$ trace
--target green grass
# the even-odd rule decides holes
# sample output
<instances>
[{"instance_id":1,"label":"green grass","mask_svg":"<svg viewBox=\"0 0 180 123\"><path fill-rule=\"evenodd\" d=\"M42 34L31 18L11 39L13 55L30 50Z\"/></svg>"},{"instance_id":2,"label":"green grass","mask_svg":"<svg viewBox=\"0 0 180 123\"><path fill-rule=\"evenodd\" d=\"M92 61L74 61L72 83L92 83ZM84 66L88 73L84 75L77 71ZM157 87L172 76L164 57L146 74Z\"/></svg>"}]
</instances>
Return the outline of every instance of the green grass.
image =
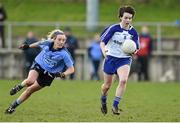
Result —
<instances>
[{"instance_id":1,"label":"green grass","mask_svg":"<svg viewBox=\"0 0 180 123\"><path fill-rule=\"evenodd\" d=\"M17 109L15 113L11 115L6 115L3 113L10 103L20 95L20 93L14 96L9 96L9 89L19 81L12 82L5 80L1 80L0 93L0 97L1 101L0 106L0 121L3 122L12 122L10 121L19 122L33 121L40 122L63 122L69 121L78 122L82 121L105 122L116 122L131 121L136 122L141 121L145 122L146 121L152 122L155 121L166 122L164 121L173 122L180 121L180 112L179 108L180 100L180 83L149 83L141 82L143 83L128 82L127 90L120 105L120 107L124 110L120 116L114 116L110 110L114 93L117 83L114 83L109 93L108 104L108 114L105 116L101 114L100 109L100 99L99 101L100 93L100 87L102 83L93 81L94 82L86 81L64 81L56 80L50 88L46 88L38 92L33 94L31 98L26 102L25 102L19 107Z\"/></svg>"}]
</instances>

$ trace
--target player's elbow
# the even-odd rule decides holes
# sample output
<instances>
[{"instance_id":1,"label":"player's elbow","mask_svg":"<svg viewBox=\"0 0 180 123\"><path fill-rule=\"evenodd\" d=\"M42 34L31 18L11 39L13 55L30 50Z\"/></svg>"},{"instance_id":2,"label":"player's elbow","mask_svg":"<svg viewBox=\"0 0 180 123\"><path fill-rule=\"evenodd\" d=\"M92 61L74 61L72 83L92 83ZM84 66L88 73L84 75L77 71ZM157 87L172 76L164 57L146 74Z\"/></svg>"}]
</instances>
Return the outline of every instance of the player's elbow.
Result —
<instances>
[{"instance_id":1,"label":"player's elbow","mask_svg":"<svg viewBox=\"0 0 180 123\"><path fill-rule=\"evenodd\" d=\"M68 69L71 71L69 72L74 73L75 71L74 67L72 67Z\"/></svg>"}]
</instances>

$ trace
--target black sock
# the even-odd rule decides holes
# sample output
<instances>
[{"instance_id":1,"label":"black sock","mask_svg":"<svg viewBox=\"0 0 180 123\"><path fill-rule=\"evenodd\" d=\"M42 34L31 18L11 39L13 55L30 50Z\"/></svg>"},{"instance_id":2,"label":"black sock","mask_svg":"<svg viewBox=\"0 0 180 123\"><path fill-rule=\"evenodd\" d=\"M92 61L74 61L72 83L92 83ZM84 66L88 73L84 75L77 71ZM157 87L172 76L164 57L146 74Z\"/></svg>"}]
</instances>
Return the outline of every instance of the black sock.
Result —
<instances>
[{"instance_id":1,"label":"black sock","mask_svg":"<svg viewBox=\"0 0 180 123\"><path fill-rule=\"evenodd\" d=\"M15 109L19 104L16 99L11 105L11 107Z\"/></svg>"}]
</instances>

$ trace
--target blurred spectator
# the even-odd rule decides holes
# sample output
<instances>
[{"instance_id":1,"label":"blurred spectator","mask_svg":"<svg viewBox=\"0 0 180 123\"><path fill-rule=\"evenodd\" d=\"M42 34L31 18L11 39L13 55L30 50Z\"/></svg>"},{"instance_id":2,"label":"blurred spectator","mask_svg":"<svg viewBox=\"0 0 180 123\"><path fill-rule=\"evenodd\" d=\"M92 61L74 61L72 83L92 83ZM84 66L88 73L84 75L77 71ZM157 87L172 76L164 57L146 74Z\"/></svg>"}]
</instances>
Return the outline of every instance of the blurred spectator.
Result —
<instances>
[{"instance_id":1,"label":"blurred spectator","mask_svg":"<svg viewBox=\"0 0 180 123\"><path fill-rule=\"evenodd\" d=\"M176 25L180 25L180 20L176 20Z\"/></svg>"},{"instance_id":2,"label":"blurred spectator","mask_svg":"<svg viewBox=\"0 0 180 123\"><path fill-rule=\"evenodd\" d=\"M25 57L25 75L23 76L27 76L27 75L32 64L35 58L39 53L40 52L40 48L30 48L26 50L23 50ZM31 31L30 30L27 34L27 36L24 42L24 44L28 44L29 45L38 41L35 36L33 32Z\"/></svg>"},{"instance_id":3,"label":"blurred spectator","mask_svg":"<svg viewBox=\"0 0 180 123\"><path fill-rule=\"evenodd\" d=\"M129 76L131 79L136 80L138 79L138 74L140 71L140 64L137 59L137 55L133 55L132 64L131 62L131 67L130 71Z\"/></svg>"},{"instance_id":4,"label":"blurred spectator","mask_svg":"<svg viewBox=\"0 0 180 123\"><path fill-rule=\"evenodd\" d=\"M78 44L78 40L72 35L71 28L70 27L66 27L64 30L65 36L66 34L67 40L65 46L67 48L71 55L74 61L74 65L76 60L75 57L75 51L78 47L79 45ZM74 73L70 75L70 79L73 80L71 79L75 79L75 77Z\"/></svg>"},{"instance_id":5,"label":"blurred spectator","mask_svg":"<svg viewBox=\"0 0 180 123\"><path fill-rule=\"evenodd\" d=\"M138 79L139 81L143 80L148 81L149 79L149 72L148 74L149 68L149 62L151 54L152 48L152 38L149 32L149 30L147 26L143 26L141 30L141 32L139 36L140 44L141 48L140 49L137 53L137 60L140 66L140 68L138 72Z\"/></svg>"},{"instance_id":6,"label":"blurred spectator","mask_svg":"<svg viewBox=\"0 0 180 123\"><path fill-rule=\"evenodd\" d=\"M0 36L2 44L2 48L5 48L5 38L4 31L4 27L3 23L7 18L6 12L2 4L0 2Z\"/></svg>"},{"instance_id":7,"label":"blurred spectator","mask_svg":"<svg viewBox=\"0 0 180 123\"><path fill-rule=\"evenodd\" d=\"M97 33L94 37L94 38L91 43L88 49L88 55L91 60L93 69L93 72L91 74L91 80L99 80L100 78L98 72L101 60L102 60L102 54L100 46L100 37Z\"/></svg>"}]
</instances>

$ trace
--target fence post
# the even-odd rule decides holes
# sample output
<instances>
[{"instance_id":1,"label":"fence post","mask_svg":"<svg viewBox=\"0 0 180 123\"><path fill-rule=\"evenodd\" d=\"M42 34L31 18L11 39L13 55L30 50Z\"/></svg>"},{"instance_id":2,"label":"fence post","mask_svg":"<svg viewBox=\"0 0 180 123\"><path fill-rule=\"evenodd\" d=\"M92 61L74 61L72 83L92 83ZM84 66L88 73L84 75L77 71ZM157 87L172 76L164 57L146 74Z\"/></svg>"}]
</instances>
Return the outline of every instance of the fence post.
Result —
<instances>
[{"instance_id":1,"label":"fence post","mask_svg":"<svg viewBox=\"0 0 180 123\"><path fill-rule=\"evenodd\" d=\"M7 43L8 43L7 47L9 51L12 50L12 23L10 23L12 22L8 23L8 32Z\"/></svg>"},{"instance_id":2,"label":"fence post","mask_svg":"<svg viewBox=\"0 0 180 123\"><path fill-rule=\"evenodd\" d=\"M157 25L157 51L160 52L162 51L162 47L161 36L161 24L159 22Z\"/></svg>"}]
</instances>

